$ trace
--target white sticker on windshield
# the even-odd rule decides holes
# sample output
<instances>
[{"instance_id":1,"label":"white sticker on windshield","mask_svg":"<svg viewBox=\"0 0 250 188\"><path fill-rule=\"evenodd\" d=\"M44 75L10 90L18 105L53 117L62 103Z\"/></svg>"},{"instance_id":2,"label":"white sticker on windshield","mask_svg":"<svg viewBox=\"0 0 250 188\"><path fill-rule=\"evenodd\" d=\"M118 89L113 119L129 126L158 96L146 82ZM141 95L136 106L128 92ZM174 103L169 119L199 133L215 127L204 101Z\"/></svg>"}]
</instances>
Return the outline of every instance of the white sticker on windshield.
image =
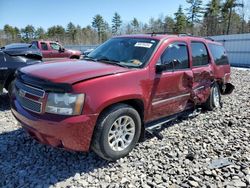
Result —
<instances>
[{"instance_id":1,"label":"white sticker on windshield","mask_svg":"<svg viewBox=\"0 0 250 188\"><path fill-rule=\"evenodd\" d=\"M150 47L154 44L142 42L138 42L133 46L137 47L150 48L152 48Z\"/></svg>"}]
</instances>

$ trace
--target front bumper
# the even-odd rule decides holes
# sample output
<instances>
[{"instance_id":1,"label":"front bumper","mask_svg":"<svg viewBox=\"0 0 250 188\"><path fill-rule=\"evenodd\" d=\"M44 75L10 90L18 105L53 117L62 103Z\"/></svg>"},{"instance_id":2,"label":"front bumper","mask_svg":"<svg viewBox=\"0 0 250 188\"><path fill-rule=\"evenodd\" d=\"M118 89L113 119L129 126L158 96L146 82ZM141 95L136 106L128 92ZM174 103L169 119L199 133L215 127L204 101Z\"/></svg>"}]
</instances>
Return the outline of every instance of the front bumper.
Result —
<instances>
[{"instance_id":1,"label":"front bumper","mask_svg":"<svg viewBox=\"0 0 250 188\"><path fill-rule=\"evenodd\" d=\"M28 111L21 107L17 100L13 99L11 102L11 106L12 106L11 110L16 119L17 119L23 128L35 139L44 144L50 145L54 147L59 147L75 151L82 151L87 152L89 149L93 132L97 117L97 115L86 115L74 116L70 117L57 115L47 114L38 114Z\"/></svg>"}]
</instances>

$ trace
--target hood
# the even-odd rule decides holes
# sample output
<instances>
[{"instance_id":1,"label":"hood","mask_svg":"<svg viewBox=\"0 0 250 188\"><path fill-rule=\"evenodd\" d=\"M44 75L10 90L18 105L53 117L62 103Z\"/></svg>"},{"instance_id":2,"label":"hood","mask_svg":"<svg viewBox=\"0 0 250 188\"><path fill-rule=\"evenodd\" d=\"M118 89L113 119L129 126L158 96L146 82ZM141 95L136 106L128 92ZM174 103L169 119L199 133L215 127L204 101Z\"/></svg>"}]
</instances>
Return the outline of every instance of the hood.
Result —
<instances>
[{"instance_id":1,"label":"hood","mask_svg":"<svg viewBox=\"0 0 250 188\"><path fill-rule=\"evenodd\" d=\"M81 81L93 78L98 77L114 74L130 71L130 69L125 68L113 65L110 65L103 63L87 61L77 61L75 62L69 62L47 63L35 65L34 65L22 68L21 71L22 72L31 76L36 77L56 83L67 83L72 84Z\"/></svg>"}]
</instances>

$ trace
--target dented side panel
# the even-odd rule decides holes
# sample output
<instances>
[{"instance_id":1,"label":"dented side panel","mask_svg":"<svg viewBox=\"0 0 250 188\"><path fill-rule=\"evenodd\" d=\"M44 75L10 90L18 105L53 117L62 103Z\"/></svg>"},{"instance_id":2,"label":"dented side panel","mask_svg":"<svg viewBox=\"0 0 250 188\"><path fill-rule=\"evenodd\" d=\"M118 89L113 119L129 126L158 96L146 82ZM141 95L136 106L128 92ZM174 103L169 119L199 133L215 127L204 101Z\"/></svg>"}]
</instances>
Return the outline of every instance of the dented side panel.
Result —
<instances>
[{"instance_id":1,"label":"dented side panel","mask_svg":"<svg viewBox=\"0 0 250 188\"><path fill-rule=\"evenodd\" d=\"M191 69L187 70L185 70L170 72L163 72L162 74L156 75L155 79L153 81L151 97L152 97L151 114L151 118L149 119L154 119L165 116L171 115L178 112L182 111L186 108L188 100L190 99L191 92L192 88L193 76Z\"/></svg>"},{"instance_id":2,"label":"dented side panel","mask_svg":"<svg viewBox=\"0 0 250 188\"><path fill-rule=\"evenodd\" d=\"M212 84L213 76L213 74L212 69L210 65L206 66L198 67L193 67L192 72L193 70L193 75L194 79L192 88L192 92L191 97L192 101L196 104L200 104L205 102L209 96L210 94L210 88Z\"/></svg>"}]
</instances>

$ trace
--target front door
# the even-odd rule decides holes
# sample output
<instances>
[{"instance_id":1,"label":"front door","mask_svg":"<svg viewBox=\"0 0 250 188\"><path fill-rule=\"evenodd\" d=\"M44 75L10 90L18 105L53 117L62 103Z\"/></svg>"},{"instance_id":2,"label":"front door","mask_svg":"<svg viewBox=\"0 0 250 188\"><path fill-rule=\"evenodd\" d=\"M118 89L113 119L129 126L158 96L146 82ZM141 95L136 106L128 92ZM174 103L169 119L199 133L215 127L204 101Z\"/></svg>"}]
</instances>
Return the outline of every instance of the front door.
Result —
<instances>
[{"instance_id":1,"label":"front door","mask_svg":"<svg viewBox=\"0 0 250 188\"><path fill-rule=\"evenodd\" d=\"M160 73L156 73L152 91L152 95L151 118L156 119L183 111L187 107L187 103L190 97L192 86L193 79L193 75L192 71L190 67L187 44L184 42L174 42L169 45L162 54L160 58L156 64L166 64L166 70Z\"/></svg>"}]
</instances>

